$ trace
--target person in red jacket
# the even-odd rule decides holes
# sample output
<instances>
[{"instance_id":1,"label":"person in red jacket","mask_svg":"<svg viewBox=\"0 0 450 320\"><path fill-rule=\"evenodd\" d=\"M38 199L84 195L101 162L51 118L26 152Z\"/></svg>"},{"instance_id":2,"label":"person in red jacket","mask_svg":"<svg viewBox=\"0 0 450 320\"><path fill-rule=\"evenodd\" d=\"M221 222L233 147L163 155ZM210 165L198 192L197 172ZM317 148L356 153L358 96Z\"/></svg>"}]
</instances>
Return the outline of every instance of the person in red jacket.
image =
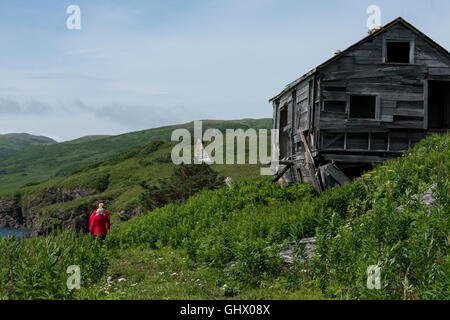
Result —
<instances>
[{"instance_id":1,"label":"person in red jacket","mask_svg":"<svg viewBox=\"0 0 450 320\"><path fill-rule=\"evenodd\" d=\"M100 237L101 240L105 240L106 236L110 229L110 217L107 211L103 209L104 204L100 203L97 209L92 213L90 218L89 225L90 234L94 237Z\"/></svg>"}]
</instances>

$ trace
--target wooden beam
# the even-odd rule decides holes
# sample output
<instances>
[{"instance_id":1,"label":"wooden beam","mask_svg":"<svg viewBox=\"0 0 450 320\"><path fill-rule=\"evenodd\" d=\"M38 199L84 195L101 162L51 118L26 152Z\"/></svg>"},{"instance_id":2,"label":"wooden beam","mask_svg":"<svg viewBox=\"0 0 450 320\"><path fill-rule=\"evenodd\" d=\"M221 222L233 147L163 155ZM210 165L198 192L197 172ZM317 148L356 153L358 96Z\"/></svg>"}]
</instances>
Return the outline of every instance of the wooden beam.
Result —
<instances>
[{"instance_id":1,"label":"wooden beam","mask_svg":"<svg viewBox=\"0 0 450 320\"><path fill-rule=\"evenodd\" d=\"M308 144L304 135L303 131L300 131L301 138L304 145L306 156L306 163L308 170L310 174L311 180L316 190L319 194L323 192L322 188L320 184L316 175L316 169L314 164L314 160L310 151Z\"/></svg>"},{"instance_id":2,"label":"wooden beam","mask_svg":"<svg viewBox=\"0 0 450 320\"><path fill-rule=\"evenodd\" d=\"M311 153L307 142L303 132L301 130L300 132L301 138L304 145L306 154L307 154L306 160L309 164L310 163L314 164L314 161Z\"/></svg>"},{"instance_id":3,"label":"wooden beam","mask_svg":"<svg viewBox=\"0 0 450 320\"><path fill-rule=\"evenodd\" d=\"M349 184L351 183L351 181L339 168L332 164L327 166L326 165L325 171L330 174L340 185Z\"/></svg>"},{"instance_id":4,"label":"wooden beam","mask_svg":"<svg viewBox=\"0 0 450 320\"><path fill-rule=\"evenodd\" d=\"M273 183L278 181L279 179L283 177L283 176L289 169L292 165L286 165L275 177L272 181Z\"/></svg>"},{"instance_id":5,"label":"wooden beam","mask_svg":"<svg viewBox=\"0 0 450 320\"><path fill-rule=\"evenodd\" d=\"M394 157L371 156L367 155L352 155L330 154L324 154L323 157L325 160L329 160L329 161L333 160L341 162L358 163L382 163Z\"/></svg>"}]
</instances>

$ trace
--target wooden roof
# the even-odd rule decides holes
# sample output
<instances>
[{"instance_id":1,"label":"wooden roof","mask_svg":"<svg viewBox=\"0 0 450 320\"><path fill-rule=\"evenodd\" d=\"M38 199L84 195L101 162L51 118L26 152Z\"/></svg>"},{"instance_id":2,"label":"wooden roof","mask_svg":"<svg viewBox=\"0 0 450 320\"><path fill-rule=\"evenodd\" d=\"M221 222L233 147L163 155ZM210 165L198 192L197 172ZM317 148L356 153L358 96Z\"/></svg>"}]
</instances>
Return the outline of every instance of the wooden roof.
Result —
<instances>
[{"instance_id":1,"label":"wooden roof","mask_svg":"<svg viewBox=\"0 0 450 320\"><path fill-rule=\"evenodd\" d=\"M444 48L416 28L411 24L401 17L399 17L378 30L377 30L353 45L348 48L307 73L301 77L287 85L283 91L276 96L270 99L269 102L271 102L280 98L286 93L301 82L307 78L313 75L318 71L344 56L345 55L355 49L362 44L376 37L385 32L393 26L399 23L402 24L424 40L445 56L450 59L450 55L449 51Z\"/></svg>"}]
</instances>

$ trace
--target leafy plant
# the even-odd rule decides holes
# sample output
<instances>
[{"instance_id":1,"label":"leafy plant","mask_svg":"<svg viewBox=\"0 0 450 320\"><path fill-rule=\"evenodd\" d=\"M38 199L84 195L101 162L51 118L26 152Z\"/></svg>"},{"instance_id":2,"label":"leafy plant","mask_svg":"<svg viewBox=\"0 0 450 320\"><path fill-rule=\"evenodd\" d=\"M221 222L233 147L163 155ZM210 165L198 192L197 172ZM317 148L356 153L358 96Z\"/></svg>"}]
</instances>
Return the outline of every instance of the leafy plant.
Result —
<instances>
[{"instance_id":1,"label":"leafy plant","mask_svg":"<svg viewBox=\"0 0 450 320\"><path fill-rule=\"evenodd\" d=\"M69 299L74 297L74 291L67 288L67 280L70 275L66 272L69 265L75 265L79 267L81 272L81 286L87 287L99 281L105 274L109 264L104 247L98 242L92 240L89 236L69 231L60 233L54 232L50 236L19 240L13 237L0 239L0 299Z\"/></svg>"},{"instance_id":2,"label":"leafy plant","mask_svg":"<svg viewBox=\"0 0 450 320\"><path fill-rule=\"evenodd\" d=\"M175 202L179 200L185 200L196 193L202 190L212 190L224 185L223 179L207 164L195 165L187 165L181 164L175 171L169 179L159 179L159 185L148 186L148 185L144 180L140 185L144 188L144 192L140 195L140 200L143 207L152 210L156 208L161 207L171 202Z\"/></svg>"}]
</instances>

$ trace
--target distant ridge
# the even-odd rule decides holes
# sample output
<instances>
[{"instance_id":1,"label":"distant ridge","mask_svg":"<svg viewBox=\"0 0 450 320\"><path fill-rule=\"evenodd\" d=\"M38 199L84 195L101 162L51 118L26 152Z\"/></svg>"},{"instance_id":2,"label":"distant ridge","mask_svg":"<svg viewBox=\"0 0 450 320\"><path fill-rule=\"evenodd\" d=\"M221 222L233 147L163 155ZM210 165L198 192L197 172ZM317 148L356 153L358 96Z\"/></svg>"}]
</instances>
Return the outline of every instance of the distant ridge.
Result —
<instances>
[{"instance_id":1,"label":"distant ridge","mask_svg":"<svg viewBox=\"0 0 450 320\"><path fill-rule=\"evenodd\" d=\"M43 136L38 136L25 133L10 133L6 134L0 135L0 157L15 153L24 149L30 146L43 145L47 145L56 144L57 142L50 138Z\"/></svg>"},{"instance_id":2,"label":"distant ridge","mask_svg":"<svg viewBox=\"0 0 450 320\"><path fill-rule=\"evenodd\" d=\"M169 142L174 129L185 128L193 134L194 128L194 121L183 124L161 127L114 136L90 136L66 142L35 146L32 145L18 152L0 157L0 192L13 190L30 183L41 183L57 177L63 177L77 169L92 163L105 160L115 155L149 143L156 140ZM272 129L272 118L260 119L222 120L202 120L203 131L214 127L224 133L226 129Z\"/></svg>"},{"instance_id":3,"label":"distant ridge","mask_svg":"<svg viewBox=\"0 0 450 320\"><path fill-rule=\"evenodd\" d=\"M68 141L65 142L68 143L72 143L76 144L77 143L82 143L92 141L100 140L106 138L111 137L111 135L88 135L90 136L86 136L72 140Z\"/></svg>"}]
</instances>

